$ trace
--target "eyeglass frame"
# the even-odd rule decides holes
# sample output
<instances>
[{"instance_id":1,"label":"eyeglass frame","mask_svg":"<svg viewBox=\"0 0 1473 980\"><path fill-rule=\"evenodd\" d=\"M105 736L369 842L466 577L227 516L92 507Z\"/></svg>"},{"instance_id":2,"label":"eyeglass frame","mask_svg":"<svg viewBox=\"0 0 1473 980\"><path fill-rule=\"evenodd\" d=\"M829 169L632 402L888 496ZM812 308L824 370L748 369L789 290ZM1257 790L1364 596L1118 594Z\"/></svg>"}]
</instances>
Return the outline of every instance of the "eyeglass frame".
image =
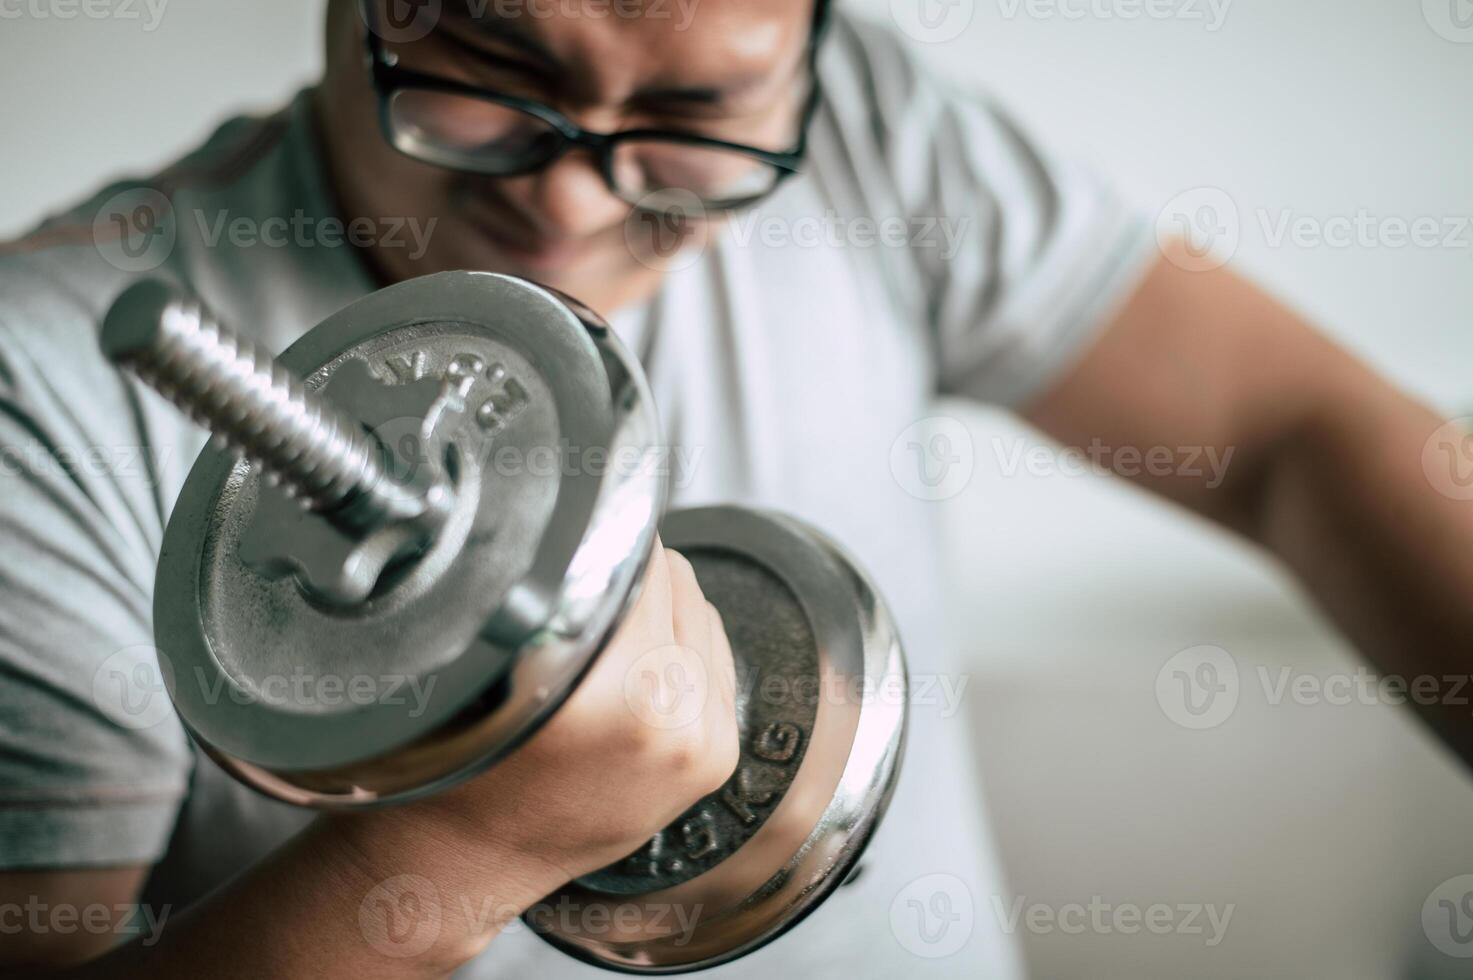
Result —
<instances>
[{"instance_id":1,"label":"eyeglass frame","mask_svg":"<svg viewBox=\"0 0 1473 980\"><path fill-rule=\"evenodd\" d=\"M378 0L358 0L366 45L366 64L377 97L381 132L391 147L412 159L451 170L497 177L511 177L535 173L551 166L579 146L592 152L609 193L637 208L641 205L627 199L619 189L613 171L613 154L619 143L638 140L700 146L744 154L774 168L778 173L772 185L761 193L723 204L700 201L704 209L725 212L748 207L770 196L788 178L799 172L806 156L808 132L823 94L817 68L818 45L827 27L830 0L817 0L805 57L811 84L800 118L797 143L788 151L774 151L678 130L638 128L605 133L585 129L551 105L403 67L394 53L385 50L382 36L376 31ZM488 101L530 115L551 127L561 139L561 145L542 161L520 169L496 172L429 161L400 147L394 139L391 102L395 93L408 90L442 92Z\"/></svg>"}]
</instances>

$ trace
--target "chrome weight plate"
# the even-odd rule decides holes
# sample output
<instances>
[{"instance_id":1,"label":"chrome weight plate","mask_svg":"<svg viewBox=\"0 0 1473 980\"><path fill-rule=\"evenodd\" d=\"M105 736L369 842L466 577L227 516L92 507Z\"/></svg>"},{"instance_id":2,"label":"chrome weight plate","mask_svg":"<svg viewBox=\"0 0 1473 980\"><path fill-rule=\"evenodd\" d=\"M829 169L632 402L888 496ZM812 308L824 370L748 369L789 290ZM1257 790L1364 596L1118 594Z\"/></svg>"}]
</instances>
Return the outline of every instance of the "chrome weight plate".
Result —
<instances>
[{"instance_id":1,"label":"chrome weight plate","mask_svg":"<svg viewBox=\"0 0 1473 980\"><path fill-rule=\"evenodd\" d=\"M188 477L166 533L155 590L155 628L167 685L184 724L225 767L259 789L292 802L323 807L364 805L421 796L484 767L514 747L563 701L628 605L648 555L666 490L661 468L647 463L660 431L642 374L603 322L574 302L523 280L485 273L444 273L390 286L324 320L279 358L284 366L394 439L406 436L442 452L455 490L453 508L432 546L361 603L326 603L296 576L262 577L241 559L254 519L272 493L254 470L224 450L206 449ZM294 528L277 526L272 540L289 549ZM316 517L302 517L301 532L328 533ZM595 447L604 465L587 465Z\"/></svg>"},{"instance_id":2,"label":"chrome weight plate","mask_svg":"<svg viewBox=\"0 0 1473 980\"><path fill-rule=\"evenodd\" d=\"M573 883L527 912L528 925L565 952L601 966L636 973L670 973L705 968L739 957L775 938L802 919L848 875L878 824L898 776L906 723L906 673L902 650L890 614L854 562L816 529L787 516L732 507L712 507L672 512L661 523L662 542L690 558L704 593L722 614L737 663L741 759L723 789L703 799L629 858Z\"/></svg>"}]
</instances>

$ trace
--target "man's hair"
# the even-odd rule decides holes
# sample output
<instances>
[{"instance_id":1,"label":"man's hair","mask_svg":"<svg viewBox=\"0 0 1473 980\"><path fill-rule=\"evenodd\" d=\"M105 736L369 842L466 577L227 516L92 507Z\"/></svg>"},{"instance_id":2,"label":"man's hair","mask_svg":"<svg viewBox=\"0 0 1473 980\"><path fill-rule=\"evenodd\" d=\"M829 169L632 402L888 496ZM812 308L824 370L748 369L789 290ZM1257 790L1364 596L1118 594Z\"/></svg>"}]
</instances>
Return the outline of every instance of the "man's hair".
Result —
<instances>
[{"instance_id":1,"label":"man's hair","mask_svg":"<svg viewBox=\"0 0 1473 980\"><path fill-rule=\"evenodd\" d=\"M329 28L327 37L334 37L334 28L340 29L356 20L360 0L330 0L327 13ZM815 51L829 23L832 7L832 0L814 0L814 9L811 30L810 44Z\"/></svg>"}]
</instances>

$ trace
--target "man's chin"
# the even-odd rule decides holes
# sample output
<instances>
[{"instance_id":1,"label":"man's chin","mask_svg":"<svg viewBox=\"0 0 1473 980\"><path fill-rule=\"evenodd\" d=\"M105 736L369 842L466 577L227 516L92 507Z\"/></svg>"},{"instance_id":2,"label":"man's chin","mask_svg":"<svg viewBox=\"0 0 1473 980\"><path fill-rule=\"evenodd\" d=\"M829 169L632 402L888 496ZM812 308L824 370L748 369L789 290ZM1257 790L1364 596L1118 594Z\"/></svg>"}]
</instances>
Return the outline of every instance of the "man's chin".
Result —
<instances>
[{"instance_id":1,"label":"man's chin","mask_svg":"<svg viewBox=\"0 0 1473 980\"><path fill-rule=\"evenodd\" d=\"M596 273L598 269L607 265L586 242L557 243L530 247L498 240L486 234L478 234L475 248L468 250L475 258L473 268L513 275L564 289L563 283L572 283Z\"/></svg>"},{"instance_id":2,"label":"man's chin","mask_svg":"<svg viewBox=\"0 0 1473 980\"><path fill-rule=\"evenodd\" d=\"M487 253L505 271L520 275L526 278L541 280L567 275L587 266L589 257L587 249L575 244L564 244L526 248L490 243Z\"/></svg>"},{"instance_id":3,"label":"man's chin","mask_svg":"<svg viewBox=\"0 0 1473 980\"><path fill-rule=\"evenodd\" d=\"M622 240L616 243L586 241L571 249L529 250L506 246L492 240L478 229L467 229L454 245L426 256L414 274L463 269L500 273L526 279L551 287L587 303L596 310L607 314L614 307L633 301L648 293L653 282L661 278L648 266L638 261Z\"/></svg>"}]
</instances>

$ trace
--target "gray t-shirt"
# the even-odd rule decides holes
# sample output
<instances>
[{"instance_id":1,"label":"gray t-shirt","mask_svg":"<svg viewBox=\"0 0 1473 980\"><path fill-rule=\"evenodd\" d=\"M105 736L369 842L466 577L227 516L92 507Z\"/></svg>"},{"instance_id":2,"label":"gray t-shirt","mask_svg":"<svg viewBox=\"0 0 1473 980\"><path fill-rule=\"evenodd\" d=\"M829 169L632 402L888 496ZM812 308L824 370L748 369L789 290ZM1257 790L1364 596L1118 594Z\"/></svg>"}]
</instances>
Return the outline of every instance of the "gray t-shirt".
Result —
<instances>
[{"instance_id":1,"label":"gray t-shirt","mask_svg":"<svg viewBox=\"0 0 1473 980\"><path fill-rule=\"evenodd\" d=\"M1014 405L1038 392L1070 363L1139 278L1153 247L1148 224L1093 175L1046 156L991 106L947 90L886 30L839 16L820 62L827 99L814 123L808 169L752 214L737 216L701 254L678 256L654 300L613 314L614 327L643 359L677 458L675 504L733 501L781 509L814 523L846 546L877 582L897 617L916 681L909 744L898 792L859 874L796 931L711 976L1015 976L1016 947L995 910L1007 903L975 780L968 727L951 694L972 672L945 633L935 516L951 475L925 466L951 459L929 430L914 428L940 393ZM150 625L154 567L167 516L204 436L157 396L114 370L97 352L98 325L113 296L139 275L170 274L194 289L225 322L277 349L373 286L333 215L305 96L275 116L227 122L197 151L154 178L114 185L0 253L0 868L156 864L144 900L177 909L275 846L311 815L264 799L233 783L188 742L160 684ZM500 937L466 975L596 975L517 928Z\"/></svg>"}]
</instances>

